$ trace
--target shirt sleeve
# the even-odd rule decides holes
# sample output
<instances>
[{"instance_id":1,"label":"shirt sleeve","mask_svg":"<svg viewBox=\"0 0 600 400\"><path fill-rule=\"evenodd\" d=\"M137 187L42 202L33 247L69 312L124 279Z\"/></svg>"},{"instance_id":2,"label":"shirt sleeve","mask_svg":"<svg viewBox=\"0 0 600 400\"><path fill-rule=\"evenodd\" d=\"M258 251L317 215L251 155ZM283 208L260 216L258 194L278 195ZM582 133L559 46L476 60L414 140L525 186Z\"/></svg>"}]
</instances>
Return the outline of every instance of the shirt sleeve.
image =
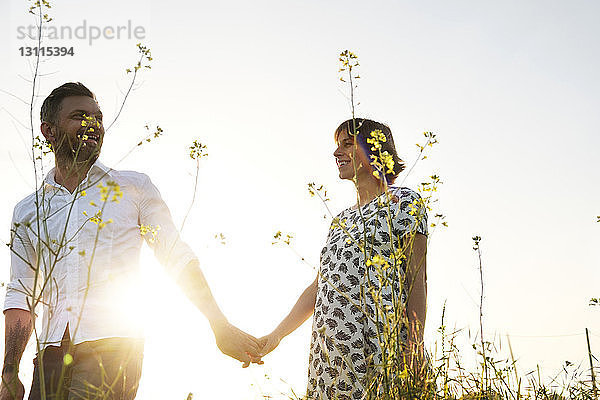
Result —
<instances>
[{"instance_id":1,"label":"shirt sleeve","mask_svg":"<svg viewBox=\"0 0 600 400\"><path fill-rule=\"evenodd\" d=\"M7 285L4 306L4 311L14 308L31 311L33 289L36 277L37 259L35 249L29 237L28 232L31 228L30 222L20 220L18 213L18 204L14 211L10 230L11 236L9 247L11 255L10 275L10 279ZM42 286L38 284L38 289Z\"/></svg>"},{"instance_id":2,"label":"shirt sleeve","mask_svg":"<svg viewBox=\"0 0 600 400\"><path fill-rule=\"evenodd\" d=\"M397 220L401 228L404 232L403 234L416 232L426 235L428 234L428 222L427 207L422 197L416 192L409 189L404 188L400 191L399 206Z\"/></svg>"},{"instance_id":3,"label":"shirt sleeve","mask_svg":"<svg viewBox=\"0 0 600 400\"><path fill-rule=\"evenodd\" d=\"M144 179L142 185L139 216L140 230L147 243L152 249L159 262L165 267L168 273L176 279L184 268L192 261L197 259L194 253L191 249L181 238L178 230L174 223L170 212L166 204L163 200L158 190L147 175L143 175Z\"/></svg>"}]
</instances>

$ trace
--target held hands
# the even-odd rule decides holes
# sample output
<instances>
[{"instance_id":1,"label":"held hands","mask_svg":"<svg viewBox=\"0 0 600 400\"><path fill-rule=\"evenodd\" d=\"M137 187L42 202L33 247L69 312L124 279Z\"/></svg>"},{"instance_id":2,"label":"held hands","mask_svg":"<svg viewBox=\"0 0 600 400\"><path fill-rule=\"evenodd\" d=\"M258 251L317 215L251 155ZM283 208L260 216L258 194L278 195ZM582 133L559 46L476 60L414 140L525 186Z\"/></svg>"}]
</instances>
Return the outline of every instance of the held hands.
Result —
<instances>
[{"instance_id":1,"label":"held hands","mask_svg":"<svg viewBox=\"0 0 600 400\"><path fill-rule=\"evenodd\" d=\"M257 339L225 321L220 321L211 325L215 336L217 347L225 354L242 362L242 367L246 368L252 363L263 364L261 348Z\"/></svg>"},{"instance_id":2,"label":"held hands","mask_svg":"<svg viewBox=\"0 0 600 400\"><path fill-rule=\"evenodd\" d=\"M279 344L282 338L281 336L274 331L271 333L258 339L258 341L261 347L261 353L263 357L275 349Z\"/></svg>"},{"instance_id":3,"label":"held hands","mask_svg":"<svg viewBox=\"0 0 600 400\"><path fill-rule=\"evenodd\" d=\"M252 362L261 365L265 363L260 359L269 353L278 346L282 338L275 330L269 334L258 339L242 331L225 320L221 320L211 324L216 341L217 347L225 354L242 362L242 367L247 368Z\"/></svg>"}]
</instances>

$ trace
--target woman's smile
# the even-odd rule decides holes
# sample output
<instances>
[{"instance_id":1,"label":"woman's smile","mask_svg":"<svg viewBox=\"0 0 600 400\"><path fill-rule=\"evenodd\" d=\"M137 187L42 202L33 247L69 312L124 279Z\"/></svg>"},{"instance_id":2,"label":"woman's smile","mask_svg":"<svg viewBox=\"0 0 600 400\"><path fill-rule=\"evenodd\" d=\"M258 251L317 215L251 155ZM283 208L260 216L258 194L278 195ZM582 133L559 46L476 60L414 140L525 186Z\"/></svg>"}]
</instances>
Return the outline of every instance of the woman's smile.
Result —
<instances>
[{"instance_id":1,"label":"woman's smile","mask_svg":"<svg viewBox=\"0 0 600 400\"><path fill-rule=\"evenodd\" d=\"M338 168L342 168L343 166L351 164L351 161L349 160L341 160L337 158L336 157L336 161Z\"/></svg>"}]
</instances>

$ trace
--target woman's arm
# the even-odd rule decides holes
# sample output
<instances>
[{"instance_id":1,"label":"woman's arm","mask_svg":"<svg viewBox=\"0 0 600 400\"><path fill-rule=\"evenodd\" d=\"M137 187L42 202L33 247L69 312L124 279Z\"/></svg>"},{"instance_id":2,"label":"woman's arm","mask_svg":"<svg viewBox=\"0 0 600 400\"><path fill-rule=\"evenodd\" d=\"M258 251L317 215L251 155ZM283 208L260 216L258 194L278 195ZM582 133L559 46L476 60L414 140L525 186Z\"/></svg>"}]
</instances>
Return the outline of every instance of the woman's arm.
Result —
<instances>
[{"instance_id":1,"label":"woman's arm","mask_svg":"<svg viewBox=\"0 0 600 400\"><path fill-rule=\"evenodd\" d=\"M295 330L310 317L314 310L318 286L318 276L303 292L290 312L276 328L273 332L259 339L262 348L261 355L263 356L267 354L277 347L281 340Z\"/></svg>"},{"instance_id":2,"label":"woman's arm","mask_svg":"<svg viewBox=\"0 0 600 400\"><path fill-rule=\"evenodd\" d=\"M407 356L411 359L422 360L424 356L423 335L425 325L427 292L426 258L427 242L427 237L420 233L416 233L412 246L409 247L408 264L406 279L408 297L407 308L407 313L409 324L408 344L409 344Z\"/></svg>"}]
</instances>

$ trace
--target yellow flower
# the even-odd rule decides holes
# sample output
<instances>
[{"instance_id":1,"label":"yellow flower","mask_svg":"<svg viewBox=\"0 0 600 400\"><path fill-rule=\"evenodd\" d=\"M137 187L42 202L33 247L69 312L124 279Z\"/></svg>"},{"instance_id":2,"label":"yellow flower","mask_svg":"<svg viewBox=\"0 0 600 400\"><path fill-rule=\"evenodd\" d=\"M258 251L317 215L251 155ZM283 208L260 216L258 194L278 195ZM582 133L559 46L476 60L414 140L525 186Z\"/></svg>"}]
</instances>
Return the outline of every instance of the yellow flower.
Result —
<instances>
[{"instance_id":1,"label":"yellow flower","mask_svg":"<svg viewBox=\"0 0 600 400\"><path fill-rule=\"evenodd\" d=\"M386 142L387 139L386 138L385 134L379 129L371 131L370 134L370 136L376 141L382 142Z\"/></svg>"},{"instance_id":2,"label":"yellow flower","mask_svg":"<svg viewBox=\"0 0 600 400\"><path fill-rule=\"evenodd\" d=\"M194 140L193 144L189 147L190 153L190 157L193 159L201 159L201 158L206 156L205 149L206 151L206 145L204 145L196 140ZM162 128L161 131L162 133Z\"/></svg>"},{"instance_id":3,"label":"yellow flower","mask_svg":"<svg viewBox=\"0 0 600 400\"><path fill-rule=\"evenodd\" d=\"M66 366L70 365L73 361L73 357L72 355L67 353L67 354L64 355L63 360L64 365Z\"/></svg>"},{"instance_id":4,"label":"yellow flower","mask_svg":"<svg viewBox=\"0 0 600 400\"><path fill-rule=\"evenodd\" d=\"M102 213L99 209L94 216L90 218L90 221L94 223L94 224L98 224L102 223L102 218L101 220ZM103 227L102 225L101 227Z\"/></svg>"},{"instance_id":5,"label":"yellow flower","mask_svg":"<svg viewBox=\"0 0 600 400\"><path fill-rule=\"evenodd\" d=\"M387 173L393 173L394 163L393 157L386 151L384 151L381 155L381 163L386 166L387 170Z\"/></svg>"},{"instance_id":6,"label":"yellow flower","mask_svg":"<svg viewBox=\"0 0 600 400\"><path fill-rule=\"evenodd\" d=\"M401 379L406 379L408 376L408 371L406 367L407 366L405 366L401 373L397 376Z\"/></svg>"},{"instance_id":7,"label":"yellow flower","mask_svg":"<svg viewBox=\"0 0 600 400\"><path fill-rule=\"evenodd\" d=\"M144 236L150 233L152 237L148 238L148 243L154 243L159 230L160 230L160 226L158 225L154 226L150 225L141 224L139 228L141 236Z\"/></svg>"},{"instance_id":8,"label":"yellow flower","mask_svg":"<svg viewBox=\"0 0 600 400\"><path fill-rule=\"evenodd\" d=\"M120 187L116 182L112 181L106 182L106 186L101 183L96 186L100 189L101 201L106 202L108 199L110 193L112 192L111 201L118 203L123 196L123 192L121 191Z\"/></svg>"},{"instance_id":9,"label":"yellow flower","mask_svg":"<svg viewBox=\"0 0 600 400\"><path fill-rule=\"evenodd\" d=\"M417 207L413 204L409 204L409 208L410 208L409 213L412 217L413 216L417 213Z\"/></svg>"},{"instance_id":10,"label":"yellow flower","mask_svg":"<svg viewBox=\"0 0 600 400\"><path fill-rule=\"evenodd\" d=\"M123 196L123 192L121 190L119 185L114 181L108 181L107 184L110 189L113 193L111 200L111 201L116 202L118 203ZM108 194L108 187L106 193Z\"/></svg>"},{"instance_id":11,"label":"yellow flower","mask_svg":"<svg viewBox=\"0 0 600 400\"><path fill-rule=\"evenodd\" d=\"M370 260L367 260L366 264L367 266L374 265L379 265L379 266L388 264L387 263L386 260L382 257L378 255L374 255Z\"/></svg>"},{"instance_id":12,"label":"yellow flower","mask_svg":"<svg viewBox=\"0 0 600 400\"><path fill-rule=\"evenodd\" d=\"M85 197L87 194L85 190L83 190L80 192L80 196L82 197Z\"/></svg>"},{"instance_id":13,"label":"yellow flower","mask_svg":"<svg viewBox=\"0 0 600 400\"><path fill-rule=\"evenodd\" d=\"M371 148L372 151L380 150L381 148L381 143L376 139L369 139L371 138L367 139L367 143L374 145Z\"/></svg>"}]
</instances>

